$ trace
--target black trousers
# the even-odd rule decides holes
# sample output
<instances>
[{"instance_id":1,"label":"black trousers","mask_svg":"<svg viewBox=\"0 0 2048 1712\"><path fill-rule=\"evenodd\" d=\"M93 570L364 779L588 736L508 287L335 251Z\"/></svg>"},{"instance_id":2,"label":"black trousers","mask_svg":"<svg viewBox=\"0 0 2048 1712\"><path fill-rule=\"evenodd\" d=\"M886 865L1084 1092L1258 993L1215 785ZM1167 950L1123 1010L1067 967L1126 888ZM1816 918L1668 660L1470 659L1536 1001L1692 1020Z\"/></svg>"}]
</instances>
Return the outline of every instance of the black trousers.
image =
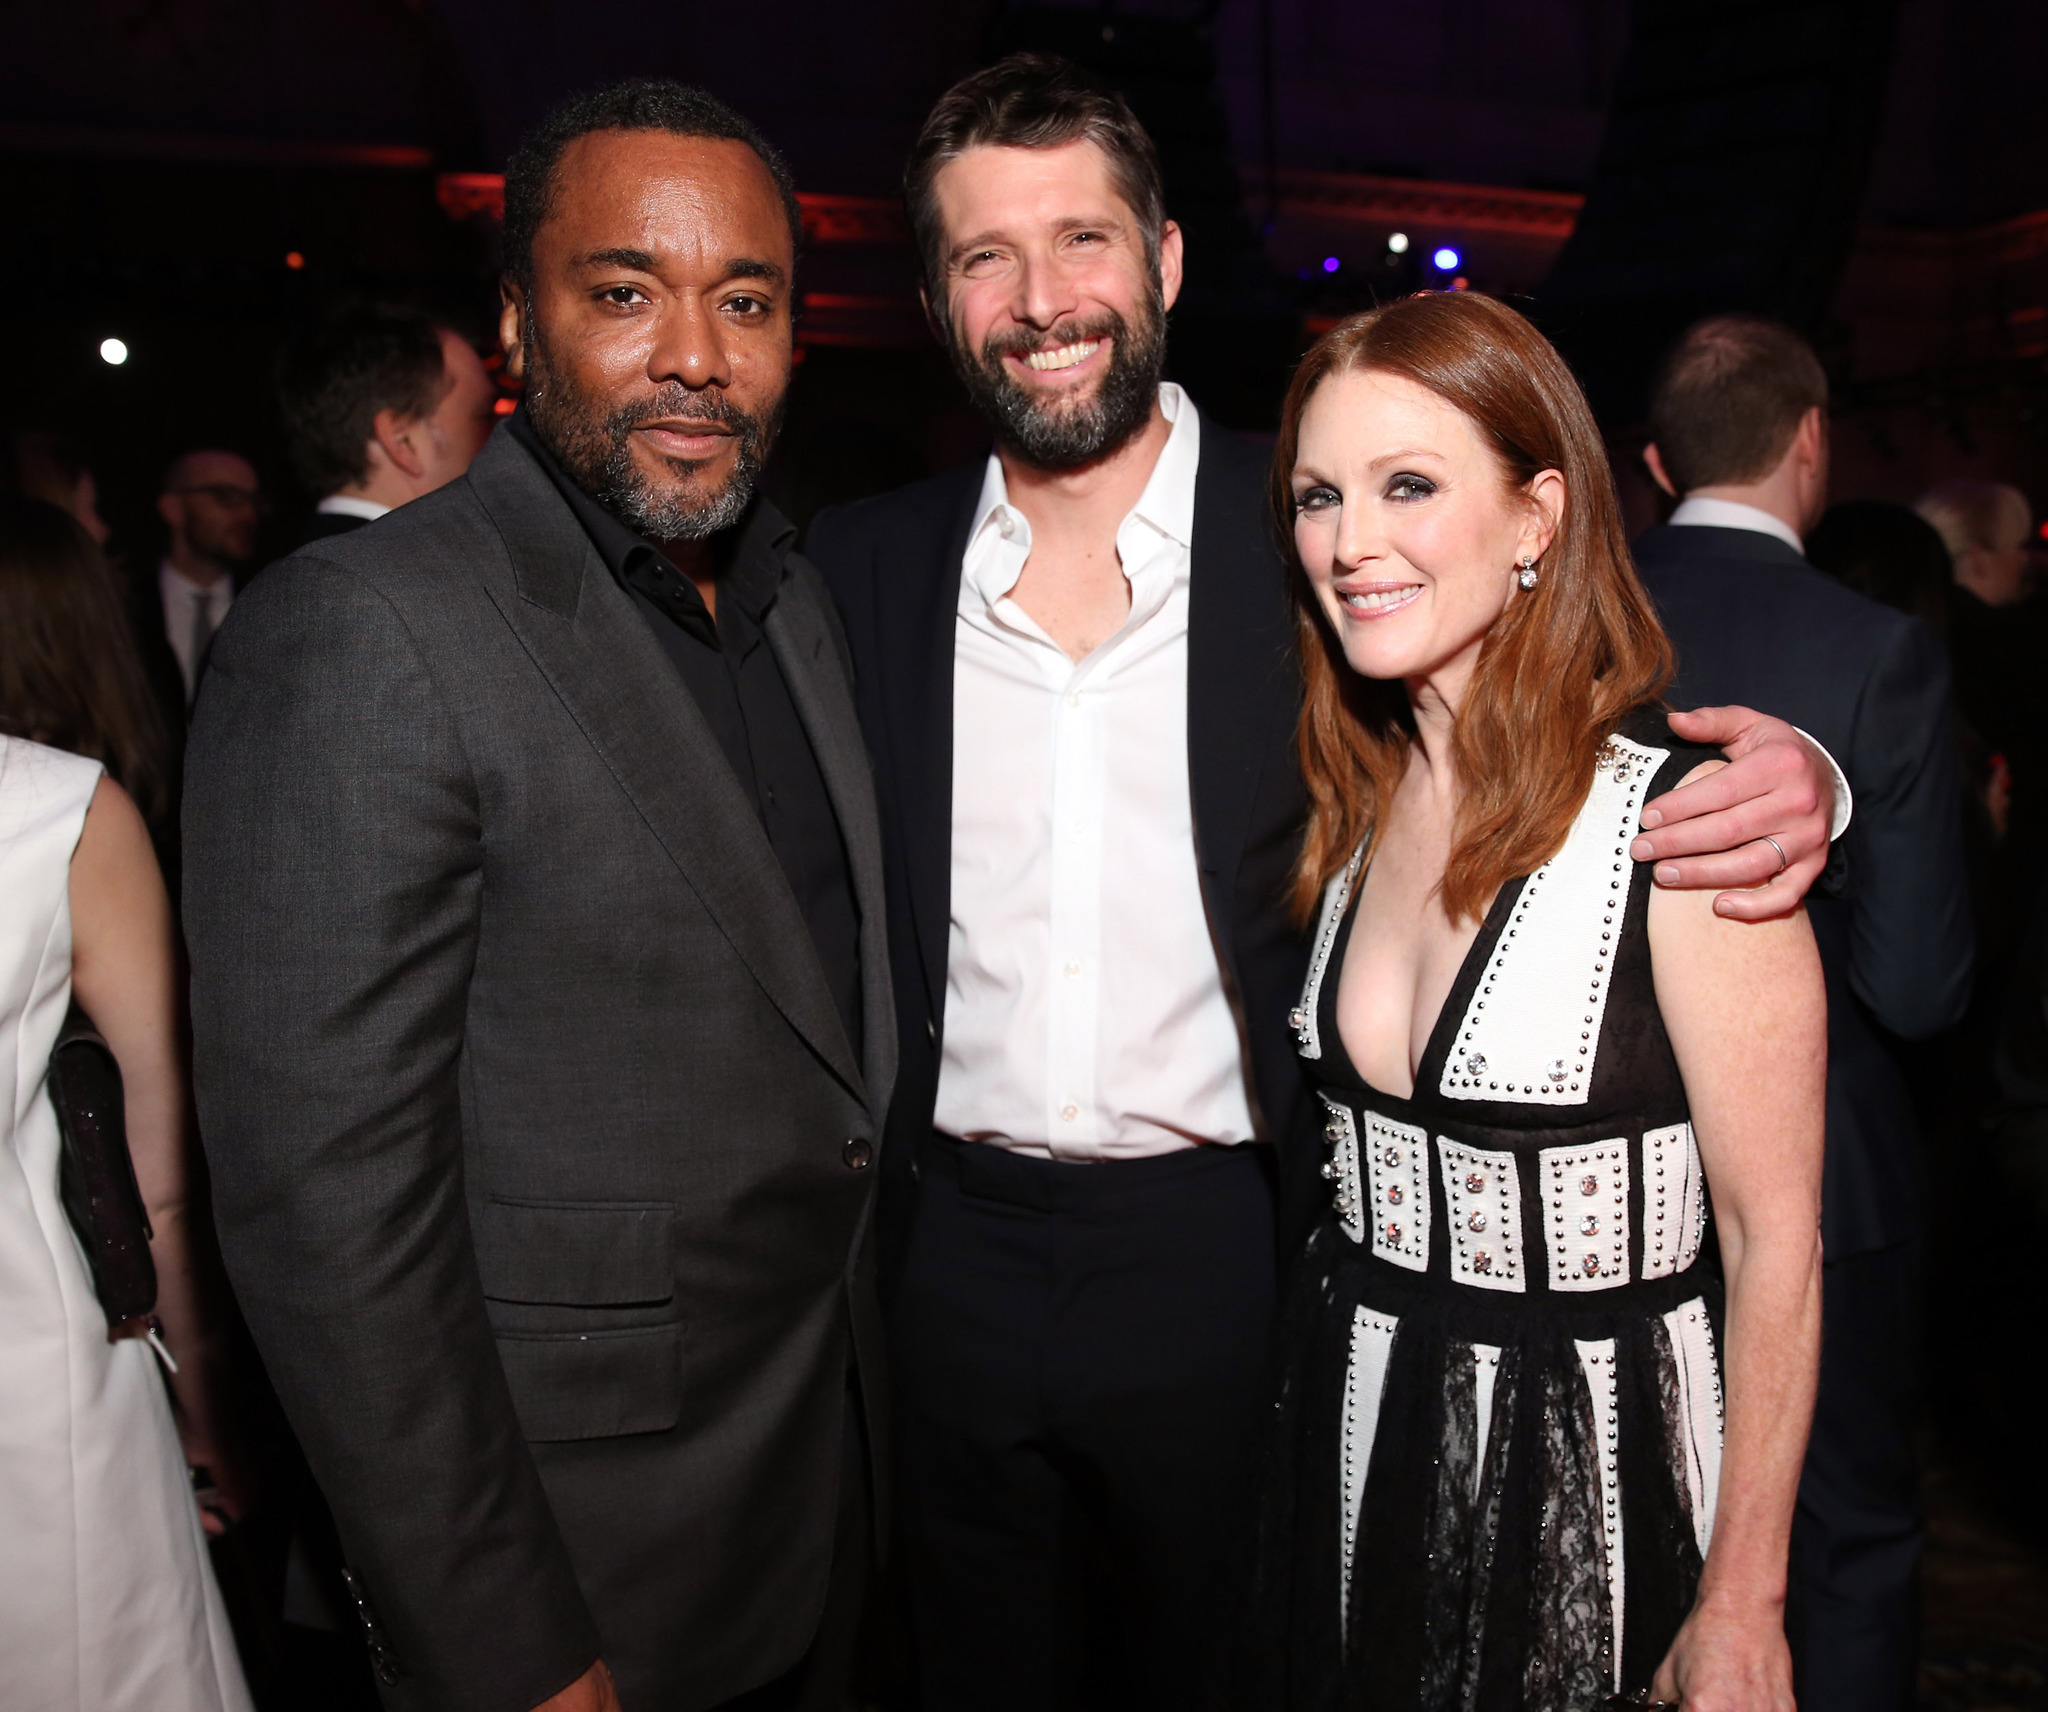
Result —
<instances>
[{"instance_id":1,"label":"black trousers","mask_svg":"<svg viewBox=\"0 0 2048 1712\"><path fill-rule=\"evenodd\" d=\"M819 1626L807 1651L792 1668L771 1681L722 1704L717 1712L843 1712L874 1552L874 1522L861 1403L856 1383L849 1379L842 1436L841 1477L833 1554Z\"/></svg>"},{"instance_id":2,"label":"black trousers","mask_svg":"<svg viewBox=\"0 0 2048 1712\"><path fill-rule=\"evenodd\" d=\"M1920 1324L1920 1248L1914 1243L1825 1263L1823 1345L1818 1400L1794 1518L1787 1625L1802 1712L1908 1712L1917 1704L1919 1563L1922 1541L1912 1434L1918 1399Z\"/></svg>"},{"instance_id":3,"label":"black trousers","mask_svg":"<svg viewBox=\"0 0 2048 1712\"><path fill-rule=\"evenodd\" d=\"M1267 1148L1202 1148L1141 1161L1057 1164L937 1136L922 1154L918 1200L891 1312L901 1503L924 1712L1032 1712L1092 1706L1197 1708L1218 1692L1237 1595L1250 1431L1263 1395L1275 1282L1271 1164Z\"/></svg>"}]
</instances>

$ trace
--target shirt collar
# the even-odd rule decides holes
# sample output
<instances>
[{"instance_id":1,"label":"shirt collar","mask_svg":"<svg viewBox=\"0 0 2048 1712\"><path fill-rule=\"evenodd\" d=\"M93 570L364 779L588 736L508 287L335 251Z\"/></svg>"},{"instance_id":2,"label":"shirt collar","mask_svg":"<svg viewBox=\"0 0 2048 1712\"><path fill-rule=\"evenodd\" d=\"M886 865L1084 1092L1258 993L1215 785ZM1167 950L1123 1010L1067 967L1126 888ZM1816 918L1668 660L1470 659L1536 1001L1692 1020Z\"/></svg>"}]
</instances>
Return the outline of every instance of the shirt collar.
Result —
<instances>
[{"instance_id":1,"label":"shirt collar","mask_svg":"<svg viewBox=\"0 0 2048 1712\"><path fill-rule=\"evenodd\" d=\"M317 514L349 516L373 522L395 509L389 505L352 495L337 493L324 498L314 507Z\"/></svg>"},{"instance_id":2,"label":"shirt collar","mask_svg":"<svg viewBox=\"0 0 2048 1712\"><path fill-rule=\"evenodd\" d=\"M1755 506L1717 497L1694 495L1682 501L1668 521L1674 526L1703 526L1745 530L1773 536L1804 556L1803 541L1797 532L1782 519Z\"/></svg>"},{"instance_id":3,"label":"shirt collar","mask_svg":"<svg viewBox=\"0 0 2048 1712\"><path fill-rule=\"evenodd\" d=\"M1174 382L1162 382L1157 393L1162 414L1170 424L1170 432L1141 495L1119 531L1119 539L1134 520L1186 549L1192 545L1196 485L1200 448L1200 417L1184 390ZM1008 595L1020 575L1031 544L1028 520L1008 502L1007 484L999 454L991 452L969 536L968 566L976 586L991 605ZM1021 553L987 556L973 552L986 531L994 531L1022 549Z\"/></svg>"},{"instance_id":4,"label":"shirt collar","mask_svg":"<svg viewBox=\"0 0 2048 1712\"><path fill-rule=\"evenodd\" d=\"M707 627L711 618L694 586L657 547L617 518L567 474L533 428L523 403L507 421L507 430L533 456L554 483L613 576L630 591L637 587L663 603L700 614ZM730 599L758 623L776 599L796 529L771 505L757 496L737 525L712 539L722 606Z\"/></svg>"}]
</instances>

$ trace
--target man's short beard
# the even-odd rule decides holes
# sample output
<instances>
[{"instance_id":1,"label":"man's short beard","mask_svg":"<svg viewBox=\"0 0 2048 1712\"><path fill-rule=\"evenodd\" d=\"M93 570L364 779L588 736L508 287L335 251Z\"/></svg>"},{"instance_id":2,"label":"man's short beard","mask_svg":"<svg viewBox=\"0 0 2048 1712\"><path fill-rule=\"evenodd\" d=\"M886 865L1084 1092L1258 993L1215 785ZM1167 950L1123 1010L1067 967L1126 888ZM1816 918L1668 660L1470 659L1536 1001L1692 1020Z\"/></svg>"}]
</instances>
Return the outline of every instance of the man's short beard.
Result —
<instances>
[{"instance_id":1,"label":"man's short beard","mask_svg":"<svg viewBox=\"0 0 2048 1712\"><path fill-rule=\"evenodd\" d=\"M1162 294L1156 284L1150 289L1135 328L1116 311L1056 325L1049 336L1025 332L991 335L978 355L970 350L956 322L951 329L951 356L971 400L1004 444L1032 466L1052 470L1077 468L1109 455L1132 439L1149 421L1156 402L1165 358L1165 309ZM1041 398L1007 370L1007 356L1106 337L1112 341L1110 366L1091 396L1072 401Z\"/></svg>"},{"instance_id":2,"label":"man's short beard","mask_svg":"<svg viewBox=\"0 0 2048 1712\"><path fill-rule=\"evenodd\" d=\"M659 542L701 541L738 523L746 512L780 423L783 400L778 398L765 419L745 413L717 389L692 391L676 381L665 382L644 398L608 411L565 372L552 366L538 337L530 337L524 352L529 380L525 404L536 433L577 483L615 517L646 538ZM737 443L733 465L724 482L709 495L695 495L662 485L635 462L631 442L632 431L649 422L689 419L715 423L731 431ZM663 459L678 474L694 467L680 460Z\"/></svg>"}]
</instances>

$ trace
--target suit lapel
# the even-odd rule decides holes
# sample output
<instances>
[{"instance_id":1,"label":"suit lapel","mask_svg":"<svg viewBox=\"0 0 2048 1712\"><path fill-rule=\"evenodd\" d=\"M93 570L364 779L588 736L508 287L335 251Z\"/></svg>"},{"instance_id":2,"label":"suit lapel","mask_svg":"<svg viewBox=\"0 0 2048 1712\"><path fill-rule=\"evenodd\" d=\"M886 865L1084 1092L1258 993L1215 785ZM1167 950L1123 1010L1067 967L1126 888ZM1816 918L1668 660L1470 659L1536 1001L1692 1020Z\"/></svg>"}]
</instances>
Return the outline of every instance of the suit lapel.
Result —
<instances>
[{"instance_id":1,"label":"suit lapel","mask_svg":"<svg viewBox=\"0 0 2048 1712\"><path fill-rule=\"evenodd\" d=\"M958 490L928 515L925 534L907 547L901 565L877 566L876 606L893 616L878 627L882 666L880 691L892 764L888 770L897 800L894 806L903 841L902 856L931 1017L943 1018L949 936L952 816L955 635L963 560L984 473L976 464L962 471Z\"/></svg>"},{"instance_id":2,"label":"suit lapel","mask_svg":"<svg viewBox=\"0 0 2048 1712\"><path fill-rule=\"evenodd\" d=\"M871 773L847 677L825 615L810 587L791 575L765 619L764 628L814 752L844 840L860 915L859 937L866 1088L878 1121L887 1104L897 1047L887 943L879 818Z\"/></svg>"},{"instance_id":3,"label":"suit lapel","mask_svg":"<svg viewBox=\"0 0 2048 1712\"><path fill-rule=\"evenodd\" d=\"M1190 574L1187 729L1192 807L1201 884L1211 923L1228 966L1236 973L1234 890L1264 765L1297 715L1299 700L1292 617L1281 560L1271 539L1261 460L1205 416L1202 425Z\"/></svg>"},{"instance_id":4,"label":"suit lapel","mask_svg":"<svg viewBox=\"0 0 2048 1712\"><path fill-rule=\"evenodd\" d=\"M500 532L512 561L515 587L490 586L488 592L550 686L773 1004L851 1090L862 1093L862 1080L808 930L768 838L701 713L630 598L615 582L545 472L501 429L473 467L470 478Z\"/></svg>"}]
</instances>

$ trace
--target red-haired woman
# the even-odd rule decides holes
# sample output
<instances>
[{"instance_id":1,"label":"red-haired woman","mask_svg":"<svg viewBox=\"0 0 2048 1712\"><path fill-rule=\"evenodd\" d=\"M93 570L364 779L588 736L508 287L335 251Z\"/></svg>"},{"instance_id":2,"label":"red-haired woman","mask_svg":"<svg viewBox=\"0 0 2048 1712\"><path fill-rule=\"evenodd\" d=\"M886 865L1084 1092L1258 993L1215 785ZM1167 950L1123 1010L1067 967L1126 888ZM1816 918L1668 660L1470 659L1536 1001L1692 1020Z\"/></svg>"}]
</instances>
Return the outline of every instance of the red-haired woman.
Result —
<instances>
[{"instance_id":1,"label":"red-haired woman","mask_svg":"<svg viewBox=\"0 0 2048 1712\"><path fill-rule=\"evenodd\" d=\"M1603 448L1581 393L1550 344L1509 308L1470 293L1400 301L1340 325L1315 346L1293 382L1276 456L1276 499L1293 526L1307 699L1299 739L1313 804L1297 902L1315 920L1312 967L1295 1024L1326 1108L1332 1205L1301 1256L1281 1331L1286 1370L1263 1504L1250 1697L1259 1705L1396 1712L1590 1712L1612 1694L1645 1692L1697 1712L1788 1712L1794 1702L1782 1623L1789 1528L1817 1371L1825 1012L1820 966L1803 912L1752 925L1715 914L1709 894L1658 889L1628 853L1646 800L1722 763L1673 737L1657 705L1671 655L1629 561Z\"/></svg>"}]
</instances>

